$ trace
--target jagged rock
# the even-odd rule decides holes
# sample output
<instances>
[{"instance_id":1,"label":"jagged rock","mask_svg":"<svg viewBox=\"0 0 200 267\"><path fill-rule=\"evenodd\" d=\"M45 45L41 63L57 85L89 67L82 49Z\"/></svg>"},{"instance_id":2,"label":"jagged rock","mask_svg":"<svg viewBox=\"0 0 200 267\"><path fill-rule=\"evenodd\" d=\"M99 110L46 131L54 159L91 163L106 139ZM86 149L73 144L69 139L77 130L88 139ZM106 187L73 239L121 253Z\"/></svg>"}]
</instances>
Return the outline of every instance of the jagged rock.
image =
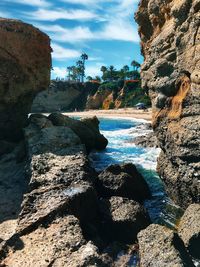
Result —
<instances>
[{"instance_id":1,"label":"jagged rock","mask_svg":"<svg viewBox=\"0 0 200 267\"><path fill-rule=\"evenodd\" d=\"M107 110L114 108L115 108L115 102L114 104L115 98L115 93L113 92L110 94L109 94L103 102L102 107L102 109Z\"/></svg>"},{"instance_id":2,"label":"jagged rock","mask_svg":"<svg viewBox=\"0 0 200 267\"><path fill-rule=\"evenodd\" d=\"M71 257L72 253L77 250L86 243L82 234L78 219L71 215L62 217L62 219L58 218L53 221L49 224L47 223L41 226L34 231L28 234L14 239L10 241L10 246L8 252L9 257L2 261L2 266L14 267L40 266L44 267L53 266L68 266L56 264L60 258L67 258Z\"/></svg>"},{"instance_id":3,"label":"jagged rock","mask_svg":"<svg viewBox=\"0 0 200 267\"><path fill-rule=\"evenodd\" d=\"M69 110L71 105L73 101L77 98L85 91L82 85L80 84L71 84L67 82L57 81L52 81L51 84L48 89L38 94L35 98L33 102L32 108L32 112L57 112L63 110Z\"/></svg>"},{"instance_id":4,"label":"jagged rock","mask_svg":"<svg viewBox=\"0 0 200 267\"><path fill-rule=\"evenodd\" d=\"M0 53L0 139L4 139L14 141L22 137L22 129L24 126L27 119L27 115L30 111L33 98L38 92L47 88L49 84L51 63L51 55L50 40L48 36L32 26L16 20L6 19L0 18L0 38L1 42Z\"/></svg>"},{"instance_id":5,"label":"jagged rock","mask_svg":"<svg viewBox=\"0 0 200 267\"><path fill-rule=\"evenodd\" d=\"M154 133L150 133L146 135L139 136L133 139L132 142L137 146L146 147L144 148L149 147L156 147L157 149L158 145L158 142L157 138Z\"/></svg>"},{"instance_id":6,"label":"jagged rock","mask_svg":"<svg viewBox=\"0 0 200 267\"><path fill-rule=\"evenodd\" d=\"M91 118L85 118L81 120L85 125L87 125L90 130L92 130L95 136L95 149L100 150L101 150L105 149L108 144L108 140L100 133L99 129L99 125L100 123L97 117L95 116Z\"/></svg>"},{"instance_id":7,"label":"jagged rock","mask_svg":"<svg viewBox=\"0 0 200 267\"><path fill-rule=\"evenodd\" d=\"M108 167L98 175L97 190L102 195L105 197L116 196L126 197L137 201L141 202L148 198L150 198L151 194L148 186L146 182L140 173L139 173L134 165L130 163L131 164L116 165L112 165Z\"/></svg>"},{"instance_id":8,"label":"jagged rock","mask_svg":"<svg viewBox=\"0 0 200 267\"><path fill-rule=\"evenodd\" d=\"M140 230L144 229L150 224L150 220L148 215L140 204L132 200L130 200L120 197L111 197L109 200L103 199L101 204L101 208L104 218L105 223L104 228L105 234L116 240L133 243L136 239L136 237Z\"/></svg>"},{"instance_id":9,"label":"jagged rock","mask_svg":"<svg viewBox=\"0 0 200 267\"><path fill-rule=\"evenodd\" d=\"M95 117L91 119L85 119L82 121L76 120L63 115L58 113L52 113L48 118L50 119L55 126L63 126L68 127L73 130L76 135L79 136L80 140L81 140L82 144L85 144L87 152L89 152L93 149L105 149L108 143L107 139L102 135L100 134L98 124L99 126L99 122L97 118Z\"/></svg>"},{"instance_id":10,"label":"jagged rock","mask_svg":"<svg viewBox=\"0 0 200 267\"><path fill-rule=\"evenodd\" d=\"M31 174L31 179L29 185L31 189L35 189L41 186L57 185L62 184L66 186L70 186L70 185L82 183L84 181L88 182L91 184L95 182L97 174L96 174L95 170L90 167L87 159L84 154L79 151L74 149L74 155L56 155L51 153L47 153L33 156L30 165L29 169L27 171ZM74 171L74 166L77 168Z\"/></svg>"},{"instance_id":11,"label":"jagged rock","mask_svg":"<svg viewBox=\"0 0 200 267\"><path fill-rule=\"evenodd\" d=\"M77 266L83 267L87 266L89 267L98 266L103 267L107 267L111 266L111 262L106 259L107 258L104 259L99 253L98 249L92 242L88 242L88 243L75 252L69 257L68 258L64 257L55 261L55 266L58 266L63 267L61 266L79 267Z\"/></svg>"},{"instance_id":12,"label":"jagged rock","mask_svg":"<svg viewBox=\"0 0 200 267\"><path fill-rule=\"evenodd\" d=\"M100 84L87 82L85 83L73 83L66 81L53 80L50 85L48 89L38 94L35 98L33 102L32 108L32 112L56 112L65 111L84 110L86 106L87 98L90 96L95 94L98 89L99 85Z\"/></svg>"},{"instance_id":13,"label":"jagged rock","mask_svg":"<svg viewBox=\"0 0 200 267\"><path fill-rule=\"evenodd\" d=\"M158 160L158 172L165 182L167 191L173 200L185 209L190 203L199 202L200 190L199 182L200 170L199 156L200 152L200 141L199 137L200 123L200 81L199 77L200 69L200 62L199 55L200 51L199 40L200 36L199 25L199 2L187 0L179 1L178 0L166 1L141 0L139 9L136 15L136 19L139 25L139 32L141 39L142 50L145 60L141 68L142 87L149 91L153 106L153 126L161 148L162 152Z\"/></svg>"},{"instance_id":14,"label":"jagged rock","mask_svg":"<svg viewBox=\"0 0 200 267\"><path fill-rule=\"evenodd\" d=\"M28 157L30 162L26 169L27 174L30 178L29 187L29 191L24 195L24 199L21 206L21 211L18 217L17 227L12 237L8 236L8 240L2 241L0 251L0 257L7 266L31 266L32 264L38 266L68 266L67 261L72 258L76 267L76 260L75 254L83 259L83 267L86 262L104 262L95 246L95 253L91 255L86 253L87 249L87 244L81 237L79 243L80 232L76 222L68 224L65 218L70 218L69 215L74 215L85 230L85 225L95 225L99 217L99 209L97 195L94 186L96 175L95 171L90 167L79 138L71 129L65 126L53 126L52 122L45 116L36 114L29 117L29 125L24 129L28 151ZM53 236L58 232L62 233L59 238ZM93 120L87 122L92 123L93 127L98 127L97 122L93 125ZM17 252L15 248L20 246L25 245ZM79 250L85 243L86 249ZM66 261L65 265L61 264ZM44 237L44 242L41 238ZM41 254L41 259L38 258Z\"/></svg>"},{"instance_id":15,"label":"jagged rock","mask_svg":"<svg viewBox=\"0 0 200 267\"><path fill-rule=\"evenodd\" d=\"M194 257L198 259L200 259L200 250L199 252L200 246L200 204L191 204L186 210L179 224L178 231L179 236L181 237L190 254Z\"/></svg>"},{"instance_id":16,"label":"jagged rock","mask_svg":"<svg viewBox=\"0 0 200 267\"><path fill-rule=\"evenodd\" d=\"M86 109L101 109L103 105L103 103L105 100L112 92L110 89L99 89L96 93L95 95L91 96L89 96L86 104Z\"/></svg>"},{"instance_id":17,"label":"jagged rock","mask_svg":"<svg viewBox=\"0 0 200 267\"><path fill-rule=\"evenodd\" d=\"M69 155L70 154L74 154L75 150L80 151L84 151L84 147L81 147L81 142L79 138L70 128L62 126L55 127L47 117L42 115L32 115L29 119L29 124L24 130L25 138L28 143L29 154L31 155L48 153L49 152L53 153Z\"/></svg>"},{"instance_id":18,"label":"jagged rock","mask_svg":"<svg viewBox=\"0 0 200 267\"><path fill-rule=\"evenodd\" d=\"M27 233L31 231L42 223L46 221L50 218L60 214L72 214L76 216L83 223L90 221L97 217L97 201L96 194L93 188L87 184L70 186L66 187L61 184L61 185L45 187L33 190L33 191L25 195L22 205L22 211L19 216L17 231L18 233L23 234Z\"/></svg>"},{"instance_id":19,"label":"jagged rock","mask_svg":"<svg viewBox=\"0 0 200 267\"><path fill-rule=\"evenodd\" d=\"M150 267L155 267L159 266L166 267L172 266L181 267L185 266L186 267L194 267L192 261L187 253L181 240L173 231L163 226L152 224L144 230L142 230L138 235L139 248L140 258L140 266L143 267L149 266Z\"/></svg>"}]
</instances>

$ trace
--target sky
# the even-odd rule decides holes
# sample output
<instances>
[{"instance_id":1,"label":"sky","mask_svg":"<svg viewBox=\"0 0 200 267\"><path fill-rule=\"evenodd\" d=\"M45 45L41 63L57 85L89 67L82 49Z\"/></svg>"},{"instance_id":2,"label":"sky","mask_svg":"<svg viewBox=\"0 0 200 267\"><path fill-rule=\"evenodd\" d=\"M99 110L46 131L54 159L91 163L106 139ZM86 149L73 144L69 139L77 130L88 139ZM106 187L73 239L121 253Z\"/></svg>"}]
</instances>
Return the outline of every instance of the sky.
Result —
<instances>
[{"instance_id":1,"label":"sky","mask_svg":"<svg viewBox=\"0 0 200 267\"><path fill-rule=\"evenodd\" d=\"M0 0L0 17L18 19L33 25L49 35L51 39L53 69L51 74L53 79L55 77L66 78L66 67L74 65L82 53L88 54L89 59L86 63L86 76L90 76L94 77L101 74L100 69L102 65L107 66L114 65L117 69L121 68L125 65L130 65L132 60L142 63L143 59L140 53L139 38L137 31L137 25L134 19L134 14L137 9L139 0Z\"/></svg>"}]
</instances>

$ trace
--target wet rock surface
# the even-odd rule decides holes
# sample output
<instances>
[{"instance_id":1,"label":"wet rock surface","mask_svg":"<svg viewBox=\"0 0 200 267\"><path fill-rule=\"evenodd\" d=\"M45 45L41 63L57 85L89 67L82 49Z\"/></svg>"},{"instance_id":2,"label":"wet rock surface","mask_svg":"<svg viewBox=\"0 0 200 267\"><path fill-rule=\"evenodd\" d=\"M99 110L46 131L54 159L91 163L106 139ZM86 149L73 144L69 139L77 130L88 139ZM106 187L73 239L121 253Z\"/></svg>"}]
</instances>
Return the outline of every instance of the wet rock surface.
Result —
<instances>
[{"instance_id":1,"label":"wet rock surface","mask_svg":"<svg viewBox=\"0 0 200 267\"><path fill-rule=\"evenodd\" d=\"M158 142L157 138L154 133L149 133L149 134L137 137L132 140L133 143L137 146L146 147L144 148L149 147L156 147L156 148L160 146L158 146Z\"/></svg>"},{"instance_id":2,"label":"wet rock surface","mask_svg":"<svg viewBox=\"0 0 200 267\"><path fill-rule=\"evenodd\" d=\"M6 19L0 18L0 37L1 41L0 50L0 139L5 139L9 141L18 141L22 136L22 128L25 124L27 119L27 115L30 111L33 98L40 91L46 89L49 85L51 61L51 55L50 40L48 36L31 25L15 20Z\"/></svg>"},{"instance_id":3,"label":"wet rock surface","mask_svg":"<svg viewBox=\"0 0 200 267\"><path fill-rule=\"evenodd\" d=\"M159 142L159 145L162 150L158 162L158 171L166 185L166 188L171 198L184 209L191 203L199 202L200 191L199 182L200 172L199 155L200 141L199 137L200 113L200 67L199 55L200 51L199 40L200 36L199 25L199 1L180 1L176 0L164 1L141 0L136 19L139 25L139 32L141 39L142 50L145 60L141 68L142 86L148 91L152 101L153 107L153 127Z\"/></svg>"}]
</instances>

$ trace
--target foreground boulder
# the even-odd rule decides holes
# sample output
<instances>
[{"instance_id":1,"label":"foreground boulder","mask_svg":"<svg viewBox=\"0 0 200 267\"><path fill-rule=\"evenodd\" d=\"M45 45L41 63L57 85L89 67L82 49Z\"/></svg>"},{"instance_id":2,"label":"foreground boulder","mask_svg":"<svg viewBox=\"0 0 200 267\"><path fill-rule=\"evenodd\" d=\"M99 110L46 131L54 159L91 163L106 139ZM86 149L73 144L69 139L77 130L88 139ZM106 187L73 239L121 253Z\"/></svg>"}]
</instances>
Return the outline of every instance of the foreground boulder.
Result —
<instances>
[{"instance_id":1,"label":"foreground boulder","mask_svg":"<svg viewBox=\"0 0 200 267\"><path fill-rule=\"evenodd\" d=\"M103 171L99 174L98 178L97 189L100 193L102 195L105 197L116 196L126 197L140 202L144 201L146 199L151 197L151 194L148 186L146 182L140 173L139 173L134 165L130 163L131 164L116 165L112 165L108 167Z\"/></svg>"},{"instance_id":2,"label":"foreground boulder","mask_svg":"<svg viewBox=\"0 0 200 267\"><path fill-rule=\"evenodd\" d=\"M29 119L29 125L25 128L24 133L25 133L25 137L28 143L28 147L30 155L35 154L42 154L46 152L56 153L63 154L72 154L73 156L75 146L80 150L81 148L81 142L79 138L70 128L61 126L55 127L47 117L42 115L31 115Z\"/></svg>"},{"instance_id":3,"label":"foreground boulder","mask_svg":"<svg viewBox=\"0 0 200 267\"><path fill-rule=\"evenodd\" d=\"M0 139L13 140L17 140L22 137L22 129L25 124L27 117L27 115L30 111L32 102L35 95L49 86L51 62L51 55L50 40L48 36L32 26L16 20L4 19L0 18L0 38L1 42L0 59Z\"/></svg>"},{"instance_id":4,"label":"foreground boulder","mask_svg":"<svg viewBox=\"0 0 200 267\"><path fill-rule=\"evenodd\" d=\"M138 237L140 257L140 266L143 267L149 266L150 267L155 267L159 266L166 267L172 266L181 267L185 266L186 267L194 267L194 266L190 257L187 253L180 238L171 230L163 226L159 225L151 224L150 226L140 232L137 237Z\"/></svg>"},{"instance_id":5,"label":"foreground boulder","mask_svg":"<svg viewBox=\"0 0 200 267\"><path fill-rule=\"evenodd\" d=\"M21 205L21 211L18 217L16 228L5 235L1 235L0 244L0 261L3 266L47 266L91 266L95 265L100 266L110 266L112 261L110 256L108 260L102 256L95 244L92 243L92 237L88 243L88 236L87 229L89 225L94 230L100 217L98 200L95 188L96 173L90 166L85 151L85 146L71 128L64 126L54 126L50 120L45 116L40 114L35 114L30 116L28 120L29 124L24 130L28 161L26 165L26 174L29 179L29 188L24 195L23 201ZM97 232L97 237L101 242L100 238Z\"/></svg>"},{"instance_id":6,"label":"foreground boulder","mask_svg":"<svg viewBox=\"0 0 200 267\"><path fill-rule=\"evenodd\" d=\"M200 260L200 204L191 204L186 210L179 224L178 231L179 236L181 237L186 247L191 255L195 258Z\"/></svg>"},{"instance_id":7,"label":"foreground boulder","mask_svg":"<svg viewBox=\"0 0 200 267\"><path fill-rule=\"evenodd\" d=\"M102 135L100 134L99 129L99 122L97 118L95 117L90 119L86 119L82 120L83 121L73 119L58 113L53 113L49 115L49 120L56 126L63 126L68 127L73 130L73 131L80 139L83 144L85 144L87 152L89 153L92 149L96 149L101 150L105 149L108 143L107 139Z\"/></svg>"},{"instance_id":8,"label":"foreground boulder","mask_svg":"<svg viewBox=\"0 0 200 267\"><path fill-rule=\"evenodd\" d=\"M166 1L141 0L139 9L136 15L136 19L139 25L139 32L141 39L142 52L145 59L144 63L141 68L142 87L148 91L152 101L153 121L153 126L162 151L158 161L158 170L166 185L166 188L171 198L184 209L191 203L199 202L200 190L199 184L200 168L199 158L200 152L200 140L199 136L200 126L200 61L199 56L200 52L199 37L200 39L199 24L199 1L178 0Z\"/></svg>"},{"instance_id":9,"label":"foreground boulder","mask_svg":"<svg viewBox=\"0 0 200 267\"><path fill-rule=\"evenodd\" d=\"M105 222L104 229L105 233L113 239L121 241L126 243L127 242L133 243L136 239L137 235L139 231L145 228L150 224L150 220L148 215L142 206L138 203L132 200L130 200L120 197L112 197L109 199L104 199L101 203L101 207Z\"/></svg>"}]
</instances>

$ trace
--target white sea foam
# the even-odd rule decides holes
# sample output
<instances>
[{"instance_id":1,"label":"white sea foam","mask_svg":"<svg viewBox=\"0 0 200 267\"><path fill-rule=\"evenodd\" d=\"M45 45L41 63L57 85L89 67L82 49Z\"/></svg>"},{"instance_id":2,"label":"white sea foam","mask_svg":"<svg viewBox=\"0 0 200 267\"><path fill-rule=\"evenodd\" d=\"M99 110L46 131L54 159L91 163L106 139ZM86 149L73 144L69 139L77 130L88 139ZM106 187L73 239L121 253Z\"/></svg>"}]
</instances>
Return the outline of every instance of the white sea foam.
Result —
<instances>
[{"instance_id":1,"label":"white sea foam","mask_svg":"<svg viewBox=\"0 0 200 267\"><path fill-rule=\"evenodd\" d=\"M175 206L173 202L167 203L167 196L162 182L156 171L157 159L160 152L160 149L152 147L153 148L144 148L136 146L132 141L135 137L146 135L153 131L144 126L147 121L127 118L127 119L116 119L108 120L107 118L101 121L100 129L109 142L108 146L103 152L93 152L90 156L95 168L99 171L112 164L123 163L123 162L128 163L129 162L135 164L147 182L152 194L152 199L145 201L145 205L153 222L161 222L168 226L173 227L179 215L179 208Z\"/></svg>"}]
</instances>

